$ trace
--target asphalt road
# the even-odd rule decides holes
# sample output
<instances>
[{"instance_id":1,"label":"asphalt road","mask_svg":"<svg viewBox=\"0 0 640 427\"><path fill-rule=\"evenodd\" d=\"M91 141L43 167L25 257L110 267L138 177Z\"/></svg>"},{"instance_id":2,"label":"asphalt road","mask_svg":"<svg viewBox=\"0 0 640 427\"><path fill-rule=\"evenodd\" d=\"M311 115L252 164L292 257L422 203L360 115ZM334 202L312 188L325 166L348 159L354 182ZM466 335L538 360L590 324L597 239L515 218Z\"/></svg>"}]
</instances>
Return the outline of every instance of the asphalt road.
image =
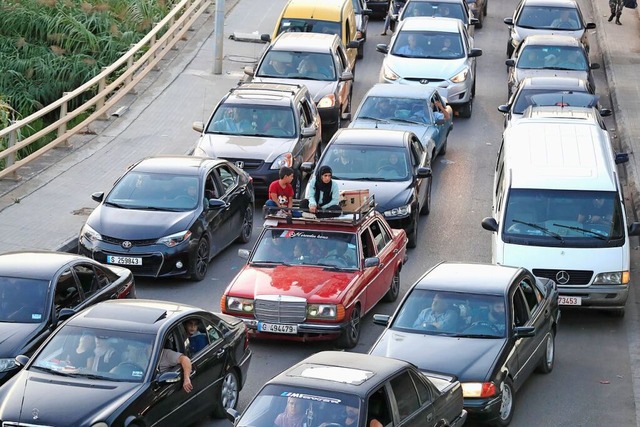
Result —
<instances>
[{"instance_id":1,"label":"asphalt road","mask_svg":"<svg viewBox=\"0 0 640 427\"><path fill-rule=\"evenodd\" d=\"M434 179L432 211L428 217L421 217L418 248L409 252L409 260L403 271L401 282L403 292L430 267L443 260L490 262L490 235L480 227L481 218L490 215L493 173L502 130L502 116L495 108L506 101L506 68L504 64L507 30L501 19L511 15L516 1L491 0L483 29L476 31L475 44L485 52L478 60L477 95L472 119L454 119L454 129L450 137L446 156L440 157L434 167ZM627 305L627 316L621 320L600 312L562 310L561 322L556 342L556 365L552 375L534 375L516 395L516 408L512 426L561 426L636 425L630 356L636 345L634 334L637 322L637 292L632 292L632 298ZM237 255L237 248L251 248L251 244L232 246L213 261L207 278L199 283L177 280L138 280L138 295L142 298L164 299L191 304L218 311L220 297L224 289L244 263ZM335 348L331 343L292 343L257 341L252 342L254 356L245 388L241 393L239 409L243 409L262 385L273 376L294 363L315 352ZM380 36L382 21L370 22L364 58L357 66L353 104L355 108L368 88L377 81L382 55L375 51L375 44L389 42L389 37ZM238 30L271 32L282 0L271 0L266 8L254 17L243 17L244 27ZM373 325L371 315L364 318L360 343L353 351L366 352L381 331L381 327ZM595 71L598 90L604 106L610 106L603 69ZM603 63L595 37L591 35L591 61ZM229 425L228 421L203 420L198 426ZM396 305L382 303L375 312L391 313ZM589 2L583 1L581 5L588 21L592 13ZM256 215L254 242L261 229L260 215ZM633 248L632 267L638 265L637 248ZM239 20L232 13L226 24ZM187 123L201 118L183 118ZM638 282L635 270L632 275L633 282Z\"/></svg>"}]
</instances>

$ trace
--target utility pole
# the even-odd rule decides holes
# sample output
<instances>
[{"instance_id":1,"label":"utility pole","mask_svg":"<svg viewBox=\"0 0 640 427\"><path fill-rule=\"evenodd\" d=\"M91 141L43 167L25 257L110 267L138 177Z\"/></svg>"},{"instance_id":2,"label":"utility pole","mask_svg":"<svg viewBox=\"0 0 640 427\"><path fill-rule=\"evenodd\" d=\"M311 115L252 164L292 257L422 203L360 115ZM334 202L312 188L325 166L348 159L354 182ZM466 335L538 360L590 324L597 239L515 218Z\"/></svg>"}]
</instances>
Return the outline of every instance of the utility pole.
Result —
<instances>
[{"instance_id":1,"label":"utility pole","mask_svg":"<svg viewBox=\"0 0 640 427\"><path fill-rule=\"evenodd\" d=\"M224 26L224 20L225 0L215 0L215 35L214 58L213 74L222 75L223 55Z\"/></svg>"}]
</instances>

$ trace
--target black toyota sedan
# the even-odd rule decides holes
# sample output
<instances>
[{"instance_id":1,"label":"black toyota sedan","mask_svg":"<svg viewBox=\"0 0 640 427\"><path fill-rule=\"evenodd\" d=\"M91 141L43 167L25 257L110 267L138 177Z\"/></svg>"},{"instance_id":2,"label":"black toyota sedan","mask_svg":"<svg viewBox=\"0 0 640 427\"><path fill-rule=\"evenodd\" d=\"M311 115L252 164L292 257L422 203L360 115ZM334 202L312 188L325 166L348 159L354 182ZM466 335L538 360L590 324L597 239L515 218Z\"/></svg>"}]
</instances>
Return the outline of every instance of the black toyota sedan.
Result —
<instances>
[{"instance_id":1,"label":"black toyota sedan","mask_svg":"<svg viewBox=\"0 0 640 427\"><path fill-rule=\"evenodd\" d=\"M116 266L105 266L85 257L66 253L41 251L39 252L13 252L0 255L0 385L17 373L19 368L15 361L15 357L21 354L31 355L36 349L55 329L59 323L82 309L104 300L120 298L136 298L134 277L128 269Z\"/></svg>"},{"instance_id":2,"label":"black toyota sedan","mask_svg":"<svg viewBox=\"0 0 640 427\"><path fill-rule=\"evenodd\" d=\"M127 426L177 426L188 425L209 414L223 418L228 410L236 407L239 391L244 384L251 357L245 326L237 318L171 302L144 300L119 300L100 303L77 314L62 325L38 350L31 359L21 355L15 359L25 367L0 389L0 418L4 425L33 425L86 427ZM173 363L179 353L191 360L191 392L183 390L182 367ZM193 325L193 334L188 334L186 324Z\"/></svg>"},{"instance_id":3,"label":"black toyota sedan","mask_svg":"<svg viewBox=\"0 0 640 427\"><path fill-rule=\"evenodd\" d=\"M254 193L251 177L247 173L225 160L191 156L161 156L143 159L131 167L116 183L106 197L102 192L92 194L92 199L100 203L87 220L80 233L79 240L79 252L100 262L126 266L136 275L155 277L186 276L196 280L204 280L211 258L235 241L246 243L250 239L253 227Z\"/></svg>"},{"instance_id":4,"label":"black toyota sedan","mask_svg":"<svg viewBox=\"0 0 640 427\"><path fill-rule=\"evenodd\" d=\"M368 353L407 360L422 369L448 373L457 377L461 382L464 396L464 405L470 417L492 425L505 426L511 422L515 405L515 393L534 370L543 373L550 373L554 367L555 337L560 316L556 284L552 280L534 277L527 269L496 265L446 262L435 266L412 286L393 316L375 314L374 322L388 327Z\"/></svg>"},{"instance_id":5,"label":"black toyota sedan","mask_svg":"<svg viewBox=\"0 0 640 427\"><path fill-rule=\"evenodd\" d=\"M340 190L368 190L370 195L375 195L376 209L383 214L391 227L405 230L408 238L407 247L414 248L417 243L419 215L425 215L430 212L432 177L431 165L433 151L427 151L414 132L396 130L378 129L344 128L338 130L326 147L316 167L327 165L332 168L333 179L338 185ZM311 168L312 164L302 164L303 170Z\"/></svg>"}]
</instances>

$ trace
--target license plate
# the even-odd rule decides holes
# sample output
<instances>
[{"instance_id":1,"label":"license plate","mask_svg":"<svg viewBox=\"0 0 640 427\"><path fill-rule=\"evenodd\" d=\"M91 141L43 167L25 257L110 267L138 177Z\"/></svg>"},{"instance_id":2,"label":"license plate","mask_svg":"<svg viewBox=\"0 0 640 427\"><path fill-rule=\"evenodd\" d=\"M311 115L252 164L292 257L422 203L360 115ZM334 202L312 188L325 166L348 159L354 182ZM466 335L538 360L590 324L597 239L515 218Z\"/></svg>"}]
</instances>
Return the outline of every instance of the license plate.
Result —
<instances>
[{"instance_id":1,"label":"license plate","mask_svg":"<svg viewBox=\"0 0 640 427\"><path fill-rule=\"evenodd\" d=\"M581 305L581 297L580 297L559 296L558 299L558 304L561 305L566 305L577 306Z\"/></svg>"},{"instance_id":2,"label":"license plate","mask_svg":"<svg viewBox=\"0 0 640 427\"><path fill-rule=\"evenodd\" d=\"M291 325L275 324L259 322L258 325L258 330L262 332L266 332L286 334L297 334L297 325Z\"/></svg>"},{"instance_id":3,"label":"license plate","mask_svg":"<svg viewBox=\"0 0 640 427\"><path fill-rule=\"evenodd\" d=\"M142 265L142 258L136 257L109 256L107 256L107 263L111 264L128 265Z\"/></svg>"}]
</instances>

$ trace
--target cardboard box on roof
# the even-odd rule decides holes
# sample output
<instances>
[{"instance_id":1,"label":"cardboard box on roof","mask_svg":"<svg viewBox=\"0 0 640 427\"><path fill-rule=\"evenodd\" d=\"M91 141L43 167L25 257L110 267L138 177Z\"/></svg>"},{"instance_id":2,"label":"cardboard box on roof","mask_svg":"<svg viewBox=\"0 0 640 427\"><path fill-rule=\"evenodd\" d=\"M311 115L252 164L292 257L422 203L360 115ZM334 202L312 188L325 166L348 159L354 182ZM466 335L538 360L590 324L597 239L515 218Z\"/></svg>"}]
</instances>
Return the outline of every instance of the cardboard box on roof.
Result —
<instances>
[{"instance_id":1,"label":"cardboard box on roof","mask_svg":"<svg viewBox=\"0 0 640 427\"><path fill-rule=\"evenodd\" d=\"M340 191L340 204L344 212L352 212L356 211L362 207L368 199L369 195L369 191L367 188L362 190L344 190Z\"/></svg>"}]
</instances>

